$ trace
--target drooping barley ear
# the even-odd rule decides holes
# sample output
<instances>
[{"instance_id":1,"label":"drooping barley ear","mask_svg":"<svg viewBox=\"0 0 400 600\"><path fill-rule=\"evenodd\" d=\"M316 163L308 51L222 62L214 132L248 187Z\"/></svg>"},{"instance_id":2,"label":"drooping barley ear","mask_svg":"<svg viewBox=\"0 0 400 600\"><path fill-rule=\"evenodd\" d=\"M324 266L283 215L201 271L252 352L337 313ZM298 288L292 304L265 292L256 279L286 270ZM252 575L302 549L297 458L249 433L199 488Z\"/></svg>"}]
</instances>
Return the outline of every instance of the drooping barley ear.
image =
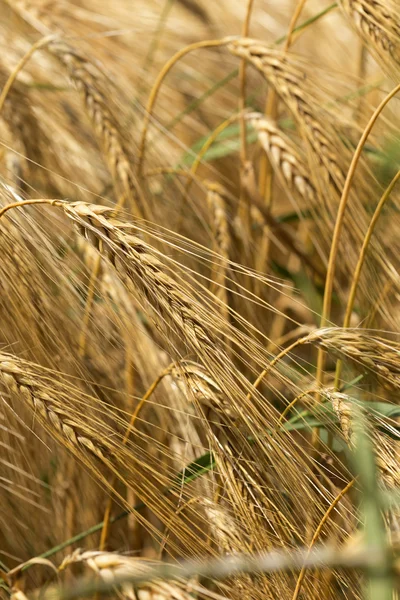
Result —
<instances>
[{"instance_id":1,"label":"drooping barley ear","mask_svg":"<svg viewBox=\"0 0 400 600\"><path fill-rule=\"evenodd\" d=\"M214 285L210 290L223 302L222 313L224 318L228 318L228 296L226 286L226 282L230 248L230 237L227 216L226 203L224 197L224 190L222 186L216 183L207 183L207 203L209 208L214 242L214 250L222 259L215 257L211 270L212 270L211 277Z\"/></svg>"},{"instance_id":2,"label":"drooping barley ear","mask_svg":"<svg viewBox=\"0 0 400 600\"><path fill-rule=\"evenodd\" d=\"M373 336L364 331L343 329L339 328L323 328L316 331L310 335L310 342L315 344L341 358L349 360L365 369L378 378L381 384L387 389L400 388L400 344Z\"/></svg>"},{"instance_id":3,"label":"drooping barley ear","mask_svg":"<svg viewBox=\"0 0 400 600\"><path fill-rule=\"evenodd\" d=\"M184 391L190 400L194 400L202 416L203 422L216 464L217 479L220 479L225 492L224 496L229 499L228 505L216 504L206 499L202 501L210 528L210 535L220 551L226 554L233 554L243 547L261 549L268 539L267 529L276 518L264 495L262 487L265 482L265 474L262 469L257 469L249 442L243 432L243 422L235 408L203 366L192 361L184 360L172 366L170 373L177 381L184 383ZM243 589L243 594L246 586L246 578L239 577L234 580L235 587ZM292 528L286 517L280 514L278 521ZM276 529L278 522L271 527ZM239 454L241 459L237 460Z\"/></svg>"},{"instance_id":4,"label":"drooping barley ear","mask_svg":"<svg viewBox=\"0 0 400 600\"><path fill-rule=\"evenodd\" d=\"M309 176L309 171L304 162L295 145L289 137L285 135L273 121L259 113L251 113L245 116L256 131L260 143L264 151L267 153L277 175L284 186L294 198L299 197L305 201L306 206L315 206L317 201L317 192Z\"/></svg>"},{"instance_id":5,"label":"drooping barley ear","mask_svg":"<svg viewBox=\"0 0 400 600\"><path fill-rule=\"evenodd\" d=\"M389 0L340 0L339 3L345 15L349 18L363 38L368 44L368 46L387 72L391 75L395 66L398 74L400 67L400 25L398 15L398 5L396 5Z\"/></svg>"},{"instance_id":6,"label":"drooping barley ear","mask_svg":"<svg viewBox=\"0 0 400 600\"><path fill-rule=\"evenodd\" d=\"M26 405L41 419L42 423L56 438L61 436L66 443L74 448L90 452L105 462L109 453L108 448L100 441L98 432L86 423L73 417L68 409L68 405L62 406L62 399L70 397L73 393L70 386L66 387L57 382L53 382L48 386L39 371L30 363L9 354L0 353L0 377L10 391L21 397ZM79 390L75 391L79 396Z\"/></svg>"},{"instance_id":7,"label":"drooping barley ear","mask_svg":"<svg viewBox=\"0 0 400 600\"><path fill-rule=\"evenodd\" d=\"M148 207L145 202L142 192L133 173L133 158L128 152L126 145L121 133L121 127L111 108L104 90L104 78L101 73L79 50L64 42L54 42L49 45L49 49L58 59L66 69L70 77L83 97L86 109L97 135L103 146L105 156L116 185L116 189L119 199L118 204L122 206L126 199L130 200L136 215L140 217L149 216Z\"/></svg>"},{"instance_id":8,"label":"drooping barley ear","mask_svg":"<svg viewBox=\"0 0 400 600\"><path fill-rule=\"evenodd\" d=\"M209 327L210 320L205 309L171 276L166 265L161 262L159 253L150 245L140 238L134 224L122 222L113 217L114 210L103 206L86 204L82 202L70 203L62 202L62 207L66 215L76 223L81 233L110 260L123 280L131 281L140 295L162 314L172 328L179 334L183 334L186 340L197 353L209 350L215 357L219 355L218 345L215 339L215 327Z\"/></svg>"},{"instance_id":9,"label":"drooping barley ear","mask_svg":"<svg viewBox=\"0 0 400 600\"><path fill-rule=\"evenodd\" d=\"M224 487L233 507L228 515L224 515L220 507L211 508L207 515L214 518L212 530L216 541L224 552L232 553L240 548L234 544L240 530L242 537L242 545L246 541L249 547L253 544L261 548L264 541L261 522L264 517L271 523L275 518L271 511L262 489L264 482L265 474L253 461L253 455L247 438L244 432L247 428L235 407L223 393L206 369L193 361L184 360L172 365L170 373L176 380L184 383L187 396L194 400L203 416L204 424L208 425L207 435L216 460L218 474L222 479ZM292 529L291 523L281 514L278 521ZM227 522L231 522L231 530L229 535L226 530ZM239 453L242 460L236 460Z\"/></svg>"},{"instance_id":10,"label":"drooping barley ear","mask_svg":"<svg viewBox=\"0 0 400 600\"><path fill-rule=\"evenodd\" d=\"M278 94L286 104L296 119L314 155L315 160L325 167L329 180L339 192L344 182L343 166L340 161L337 150L336 137L332 127L328 122L321 123L317 118L318 106L311 93L306 86L303 73L284 52L273 49L255 40L242 38L227 45L227 49L235 55L246 59L258 69L276 90Z\"/></svg>"}]
</instances>

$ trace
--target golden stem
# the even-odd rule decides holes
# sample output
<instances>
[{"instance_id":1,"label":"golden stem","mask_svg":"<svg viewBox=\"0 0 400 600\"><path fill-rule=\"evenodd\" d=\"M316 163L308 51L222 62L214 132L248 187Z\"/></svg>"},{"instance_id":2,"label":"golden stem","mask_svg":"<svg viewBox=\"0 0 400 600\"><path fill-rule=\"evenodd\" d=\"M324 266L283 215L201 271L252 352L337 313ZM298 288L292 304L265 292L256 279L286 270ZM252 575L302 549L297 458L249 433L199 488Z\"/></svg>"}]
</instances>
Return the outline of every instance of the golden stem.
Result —
<instances>
[{"instance_id":1,"label":"golden stem","mask_svg":"<svg viewBox=\"0 0 400 600\"><path fill-rule=\"evenodd\" d=\"M156 378L139 402L132 414L130 422L126 430L122 443L124 445L126 444L136 421L140 411L145 403L149 398L157 387L165 375L169 373L170 367L168 367ZM112 497L110 497L106 507L103 519L103 524L99 546L100 551L104 550L107 539L112 506ZM115 480L115 476L110 486L114 488Z\"/></svg>"},{"instance_id":2,"label":"golden stem","mask_svg":"<svg viewBox=\"0 0 400 600\"><path fill-rule=\"evenodd\" d=\"M32 56L35 51L43 47L52 41L57 37L53 33L53 35L46 36L35 43L23 57L19 62L15 68L10 75L4 86L0 96L0 114L3 107L8 94L18 75L18 74L23 68Z\"/></svg>"},{"instance_id":3,"label":"golden stem","mask_svg":"<svg viewBox=\"0 0 400 600\"><path fill-rule=\"evenodd\" d=\"M318 539L321 533L323 527L332 512L337 505L353 485L355 482L355 478L348 483L345 487L336 497L331 504L321 520L314 534L309 547L309 553ZM299 595L302 583L307 569L303 567L300 572L296 585L292 600L297 600Z\"/></svg>"},{"instance_id":4,"label":"golden stem","mask_svg":"<svg viewBox=\"0 0 400 600\"><path fill-rule=\"evenodd\" d=\"M147 134L151 117L160 88L165 78L173 66L182 58L189 53L198 49L217 47L228 44L232 39L231 37L218 40L206 40L194 43L187 46L179 51L164 65L155 81L151 91L149 97L145 110L143 121L143 127L139 147L137 173L141 176L145 157Z\"/></svg>"},{"instance_id":5,"label":"golden stem","mask_svg":"<svg viewBox=\"0 0 400 600\"><path fill-rule=\"evenodd\" d=\"M349 327L354 304L361 273L370 241L375 227L384 206L389 198L392 191L400 177L400 170L399 170L388 186L381 198L376 208L363 241L358 260L353 276L343 324L344 329ZM336 365L335 384L334 383L335 389L338 389L341 372L342 361L338 360Z\"/></svg>"}]
</instances>

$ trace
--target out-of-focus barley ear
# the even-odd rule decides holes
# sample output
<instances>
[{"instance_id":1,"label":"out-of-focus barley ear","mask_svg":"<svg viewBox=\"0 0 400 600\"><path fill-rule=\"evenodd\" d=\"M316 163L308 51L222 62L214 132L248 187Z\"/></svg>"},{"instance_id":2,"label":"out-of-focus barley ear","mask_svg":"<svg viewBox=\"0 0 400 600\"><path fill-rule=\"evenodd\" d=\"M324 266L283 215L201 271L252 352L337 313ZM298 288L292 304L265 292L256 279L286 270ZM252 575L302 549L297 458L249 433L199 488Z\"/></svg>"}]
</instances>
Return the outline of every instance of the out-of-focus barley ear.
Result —
<instances>
[{"instance_id":1,"label":"out-of-focus barley ear","mask_svg":"<svg viewBox=\"0 0 400 600\"><path fill-rule=\"evenodd\" d=\"M243 175L242 180L250 200L252 217L254 221L257 225L262 227L266 234L269 229L271 234L275 235L282 244L296 255L314 272L320 276L324 277L324 272L307 254L298 244L294 236L289 229L285 229L275 218L270 212L268 208L262 201L262 197L257 188L253 164L247 161ZM265 266L263 260L265 255L261 254L261 258L262 262L258 263L258 268L261 272Z\"/></svg>"},{"instance_id":2,"label":"out-of-focus barley ear","mask_svg":"<svg viewBox=\"0 0 400 600\"><path fill-rule=\"evenodd\" d=\"M8 91L7 95L4 98L4 103L0 112L1 119L3 119L13 138L13 148L16 152L10 151L10 155L11 173L13 174L14 184L17 188L25 189L29 173L35 170L35 165L43 162L43 148L50 143L45 133L32 108L31 102L28 91L20 82L16 81ZM0 82L4 83L8 80L10 76L6 69L0 66Z\"/></svg>"},{"instance_id":3,"label":"out-of-focus barley ear","mask_svg":"<svg viewBox=\"0 0 400 600\"><path fill-rule=\"evenodd\" d=\"M390 0L340 0L339 3L344 13L350 20L367 44L369 48L388 74L393 76L393 68L398 75L400 71L400 26L398 16L398 5Z\"/></svg>"},{"instance_id":4,"label":"out-of-focus barley ear","mask_svg":"<svg viewBox=\"0 0 400 600\"><path fill-rule=\"evenodd\" d=\"M14 587L12 588L11 589L10 596L10 600L28 600L28 599L25 593L21 590Z\"/></svg>"},{"instance_id":5,"label":"out-of-focus barley ear","mask_svg":"<svg viewBox=\"0 0 400 600\"><path fill-rule=\"evenodd\" d=\"M106 158L115 182L119 206L123 206L126 200L130 201L134 214L139 217L150 217L149 208L134 174L133 158L129 153L121 132L121 127L107 99L104 87L105 79L100 70L85 56L76 48L65 42L56 41L50 44L49 49L59 60L66 70L69 76L84 99L86 109L98 137L102 144Z\"/></svg>"},{"instance_id":6,"label":"out-of-focus barley ear","mask_svg":"<svg viewBox=\"0 0 400 600\"><path fill-rule=\"evenodd\" d=\"M111 583L119 578L138 575L145 576L146 571L156 566L158 562L138 558L134 558L120 554L95 551L83 551L79 549L64 558L59 567L60 572L64 571L74 564L82 564L93 572L104 581ZM153 580L147 583L143 582L136 586L126 583L121 586L121 596L127 600L192 600L191 583L178 580L163 581L159 580ZM202 596L202 589L200 585L196 591Z\"/></svg>"},{"instance_id":7,"label":"out-of-focus barley ear","mask_svg":"<svg viewBox=\"0 0 400 600\"><path fill-rule=\"evenodd\" d=\"M230 515L223 505L214 502L205 498L202 501L206 515L212 525L213 537L215 541L218 545L221 552L228 555L238 551L239 548L243 547L246 541L244 538L245 532L241 531L231 514Z\"/></svg>"},{"instance_id":8,"label":"out-of-focus barley ear","mask_svg":"<svg viewBox=\"0 0 400 600\"><path fill-rule=\"evenodd\" d=\"M378 430L379 420L374 419L373 412L370 416L370 433L374 444L376 464L379 470L380 479L382 484L390 489L395 489L400 485L399 469L398 446L398 441L386 433ZM325 388L323 394L327 400L331 401L334 410L338 418L343 437L350 447L354 447L354 435L353 428L354 409L352 406L354 400L344 393Z\"/></svg>"},{"instance_id":9,"label":"out-of-focus barley ear","mask_svg":"<svg viewBox=\"0 0 400 600\"><path fill-rule=\"evenodd\" d=\"M226 203L224 199L224 188L218 184L210 182L207 186L207 202L210 213L210 217L214 243L214 251L222 258L216 257L215 258L211 268L211 274L212 284L211 291L218 297L222 304L221 309L221 313L226 320L229 316L228 295L226 287L227 283L227 273L230 255L230 247L231 243L228 223Z\"/></svg>"}]
</instances>

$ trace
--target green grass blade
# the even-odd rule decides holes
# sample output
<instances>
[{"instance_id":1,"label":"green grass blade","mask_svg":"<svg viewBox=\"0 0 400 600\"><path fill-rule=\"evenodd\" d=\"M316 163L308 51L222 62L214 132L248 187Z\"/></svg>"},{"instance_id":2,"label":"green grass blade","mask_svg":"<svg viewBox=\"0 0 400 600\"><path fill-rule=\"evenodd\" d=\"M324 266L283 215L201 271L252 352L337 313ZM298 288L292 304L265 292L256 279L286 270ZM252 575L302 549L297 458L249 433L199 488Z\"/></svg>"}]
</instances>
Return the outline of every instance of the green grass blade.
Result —
<instances>
[{"instance_id":1,"label":"green grass blade","mask_svg":"<svg viewBox=\"0 0 400 600\"><path fill-rule=\"evenodd\" d=\"M392 600L393 584L391 572L392 567L386 530L382 512L382 499L378 481L378 475L373 446L368 430L368 424L364 412L356 405L354 409L353 423L355 442L355 449L353 455L354 466L358 474L361 491L361 512L364 523L364 532L366 545L377 552L376 560L373 566L366 568L365 597L369 600Z\"/></svg>"}]
</instances>

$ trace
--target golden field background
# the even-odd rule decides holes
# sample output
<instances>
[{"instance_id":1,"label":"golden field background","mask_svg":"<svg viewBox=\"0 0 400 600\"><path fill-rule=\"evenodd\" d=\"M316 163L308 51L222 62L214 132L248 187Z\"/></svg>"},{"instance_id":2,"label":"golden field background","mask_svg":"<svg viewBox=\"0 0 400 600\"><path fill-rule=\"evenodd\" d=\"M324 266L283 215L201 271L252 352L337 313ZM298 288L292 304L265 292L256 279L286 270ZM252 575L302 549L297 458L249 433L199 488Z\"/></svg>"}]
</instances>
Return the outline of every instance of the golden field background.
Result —
<instances>
[{"instance_id":1,"label":"golden field background","mask_svg":"<svg viewBox=\"0 0 400 600\"><path fill-rule=\"evenodd\" d=\"M174 0L140 2L124 1L28 2L0 1L0 375L0 558L1 594L18 600L50 594L62 598L95 596L94 586L103 581L105 593L134 600L198 598L389 598L396 597L398 533L399 274L398 214L400 25L397 1L369 0L259 2ZM303 570L301 564L203 578L200 560L283 551L289 556L314 548L337 548L340 559L322 569ZM199 571L181 579L145 578L146 569L199 558ZM350 557L370 544L370 556L377 554L376 568ZM119 577L143 577L137 586L114 587Z\"/></svg>"}]
</instances>

